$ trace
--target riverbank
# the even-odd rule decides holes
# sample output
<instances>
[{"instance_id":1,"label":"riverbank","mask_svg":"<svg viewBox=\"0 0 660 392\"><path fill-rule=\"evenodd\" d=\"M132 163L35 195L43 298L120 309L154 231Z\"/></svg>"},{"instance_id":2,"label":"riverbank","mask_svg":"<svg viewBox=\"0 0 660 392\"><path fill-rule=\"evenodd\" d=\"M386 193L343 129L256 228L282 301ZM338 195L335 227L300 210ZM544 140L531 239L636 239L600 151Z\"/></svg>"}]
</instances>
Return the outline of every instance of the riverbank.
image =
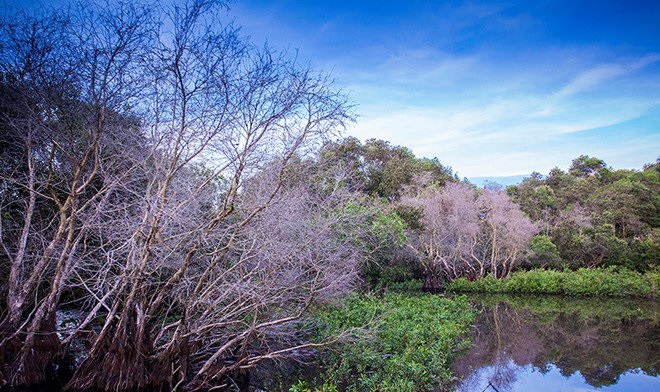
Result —
<instances>
[{"instance_id":1,"label":"riverbank","mask_svg":"<svg viewBox=\"0 0 660 392\"><path fill-rule=\"evenodd\" d=\"M650 272L643 274L631 270L610 268L602 269L586 269L582 268L575 271L564 271L537 269L513 273L509 278L497 279L490 275L484 278L473 281L462 278L456 280L448 284L447 290L453 292L515 293L536 294L558 294L570 296L631 297L656 298L660 284L660 273Z\"/></svg>"}]
</instances>

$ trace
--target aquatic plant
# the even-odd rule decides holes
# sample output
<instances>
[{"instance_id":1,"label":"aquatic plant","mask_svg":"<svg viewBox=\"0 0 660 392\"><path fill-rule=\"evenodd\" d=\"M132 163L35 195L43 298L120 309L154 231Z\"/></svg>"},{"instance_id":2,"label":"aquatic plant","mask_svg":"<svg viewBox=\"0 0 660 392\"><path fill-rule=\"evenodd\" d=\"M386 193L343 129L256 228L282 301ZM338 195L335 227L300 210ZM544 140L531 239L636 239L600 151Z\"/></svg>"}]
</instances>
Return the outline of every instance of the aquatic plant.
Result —
<instances>
[{"instance_id":1,"label":"aquatic plant","mask_svg":"<svg viewBox=\"0 0 660 392\"><path fill-rule=\"evenodd\" d=\"M562 294L572 296L640 297L655 297L658 290L660 274L655 272L641 273L622 268L609 267L601 269L590 269L582 268L575 271L563 271L536 269L513 273L509 278L499 280L490 275L482 279L470 281L465 278L458 279L450 283L447 288L451 291L458 292L518 293L541 294Z\"/></svg>"},{"instance_id":2,"label":"aquatic plant","mask_svg":"<svg viewBox=\"0 0 660 392\"><path fill-rule=\"evenodd\" d=\"M326 369L324 376L325 381L334 383L341 390L372 391L416 391L431 390L435 387L449 385L452 379L451 364L455 353L466 347L469 341L466 335L476 313L469 305L466 297L462 296L451 299L429 294L411 296L397 293L387 293L382 296L366 295L352 297L342 305L320 311L314 321L320 338L351 328L366 326L356 338L340 344L324 358Z\"/></svg>"}]
</instances>

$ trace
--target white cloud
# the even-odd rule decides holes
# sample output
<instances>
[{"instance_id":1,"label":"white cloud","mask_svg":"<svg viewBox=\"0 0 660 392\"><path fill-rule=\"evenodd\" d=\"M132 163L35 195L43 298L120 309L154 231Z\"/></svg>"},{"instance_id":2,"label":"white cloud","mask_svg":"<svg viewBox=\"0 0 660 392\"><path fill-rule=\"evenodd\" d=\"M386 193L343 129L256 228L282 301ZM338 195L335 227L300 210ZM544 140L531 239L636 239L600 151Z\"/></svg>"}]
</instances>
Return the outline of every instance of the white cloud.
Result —
<instances>
[{"instance_id":1,"label":"white cloud","mask_svg":"<svg viewBox=\"0 0 660 392\"><path fill-rule=\"evenodd\" d=\"M607 64L599 65L581 73L574 78L571 82L561 88L556 94L557 97L563 97L573 95L581 92L598 85L606 81L616 77L628 74L652 64L660 60L660 55L656 54L651 54L624 64Z\"/></svg>"},{"instance_id":2,"label":"white cloud","mask_svg":"<svg viewBox=\"0 0 660 392\"><path fill-rule=\"evenodd\" d=\"M427 47L428 48L411 49L407 49L392 55L373 73L369 74L371 78L379 78L386 74L389 81L396 83L406 84L411 83L426 83L430 82L435 85L442 84L449 82L456 77L464 77L472 73L474 67L479 65L479 55L455 56L443 53L433 48Z\"/></svg>"},{"instance_id":3,"label":"white cloud","mask_svg":"<svg viewBox=\"0 0 660 392\"><path fill-rule=\"evenodd\" d=\"M357 109L360 118L347 132L362 139L378 138L409 147L419 156L435 156L465 176L490 176L523 174L536 170L545 171L556 165L568 165L578 154L602 151L616 157L616 148L593 147L594 141L578 140L585 131L611 126L638 118L660 104L660 75L647 71L660 61L660 54L653 53L635 58L616 58L607 48L562 46L524 51L513 48L500 53L483 46L456 54L448 48L465 26L460 26L466 19L489 20L500 14L497 8L459 7L450 23L436 41L412 47L392 40L379 41L369 45L357 45L320 58L326 69L331 69L340 84L347 84L352 99L360 105ZM246 15L274 29L276 41L292 35L295 28L275 24L276 6ZM305 46L329 30L336 29L335 20L324 20L298 40ZM628 162L622 150L618 155L621 162ZM635 156L644 155L631 147ZM647 140L645 152L651 148ZM257 24L258 31L266 28ZM646 77L634 80L645 73Z\"/></svg>"},{"instance_id":4,"label":"white cloud","mask_svg":"<svg viewBox=\"0 0 660 392\"><path fill-rule=\"evenodd\" d=\"M515 175L569 163L577 155L589 152L590 145L578 144L573 136L582 132L617 125L640 117L660 104L660 96L651 92L650 96L642 92L638 98L618 97L616 91L607 90L607 81L624 80L630 74L660 60L659 55L650 55L627 63L593 66L585 71L577 72L571 82L549 92L519 93L508 97L483 95L476 99L465 99L455 90L451 93L452 103L447 98L440 104L420 106L413 99L405 105L393 105L391 100L381 97L386 106L375 102L368 106L349 133L363 139L374 137L389 140L394 144L408 146L419 156L437 156L441 161L454 167L463 176ZM586 98L577 93L589 89L597 91L600 97ZM396 92L397 88L387 84L386 88ZM460 72L459 66L454 72Z\"/></svg>"}]
</instances>

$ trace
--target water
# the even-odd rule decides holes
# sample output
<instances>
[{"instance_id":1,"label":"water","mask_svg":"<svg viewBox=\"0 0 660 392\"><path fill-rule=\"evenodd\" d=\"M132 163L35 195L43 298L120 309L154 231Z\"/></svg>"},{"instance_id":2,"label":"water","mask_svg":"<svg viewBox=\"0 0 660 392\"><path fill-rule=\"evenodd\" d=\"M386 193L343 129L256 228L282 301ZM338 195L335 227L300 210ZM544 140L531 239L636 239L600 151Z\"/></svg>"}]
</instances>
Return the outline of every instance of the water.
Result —
<instances>
[{"instance_id":1,"label":"water","mask_svg":"<svg viewBox=\"0 0 660 392\"><path fill-rule=\"evenodd\" d=\"M471 296L472 302L481 311L475 322L472 337L473 347L457 358L453 371L457 378L456 384L448 389L460 392L539 392L548 391L557 392L618 391L635 392L660 391L660 313L655 301L643 300L576 299L554 296L529 296L491 295L487 296ZM319 359L320 352L310 350L296 353L295 358L264 363L251 372L251 391L286 391L298 380L306 380L318 384L322 383L322 369L315 359ZM76 312L58 312L58 322L65 332L77 318ZM53 384L41 389L31 388L30 391L58 391Z\"/></svg>"},{"instance_id":2,"label":"water","mask_svg":"<svg viewBox=\"0 0 660 392\"><path fill-rule=\"evenodd\" d=\"M477 318L473 334L473 347L457 359L453 370L458 379L455 390L459 392L477 391L502 392L551 391L575 392L598 391L660 391L658 372L660 368L660 317L655 302L642 300L578 299L550 296L499 296L475 296L474 303L482 311Z\"/></svg>"}]
</instances>

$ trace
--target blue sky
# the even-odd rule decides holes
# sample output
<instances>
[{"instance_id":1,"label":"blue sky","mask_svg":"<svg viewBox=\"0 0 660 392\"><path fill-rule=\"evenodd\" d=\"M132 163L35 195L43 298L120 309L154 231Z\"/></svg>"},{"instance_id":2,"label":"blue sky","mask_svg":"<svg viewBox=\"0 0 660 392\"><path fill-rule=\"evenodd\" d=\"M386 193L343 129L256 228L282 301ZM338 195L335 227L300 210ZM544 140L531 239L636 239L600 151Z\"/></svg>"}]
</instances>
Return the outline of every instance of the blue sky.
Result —
<instances>
[{"instance_id":1,"label":"blue sky","mask_svg":"<svg viewBox=\"0 0 660 392\"><path fill-rule=\"evenodd\" d=\"M437 157L461 176L504 176L549 171L554 165L565 169L580 153L599 157L615 168L638 168L660 156L660 1L578 1L455 1L235 0L228 14L257 42L267 41L275 49L285 48L316 68L330 72L356 105L357 121L346 132L361 139L378 138L411 148L417 156ZM33 4L37 1L4 0L5 4Z\"/></svg>"},{"instance_id":2,"label":"blue sky","mask_svg":"<svg viewBox=\"0 0 660 392\"><path fill-rule=\"evenodd\" d=\"M616 168L638 168L660 156L660 1L555 1L503 2L455 1L358 1L246 0L233 3L231 13L246 33L277 48L289 48L315 67L331 72L357 105L358 120L347 132L363 140L374 137L410 147L417 156L435 157L454 168L460 176L500 176L530 173L535 170L545 173L555 165L565 169L580 153L599 157Z\"/></svg>"}]
</instances>

